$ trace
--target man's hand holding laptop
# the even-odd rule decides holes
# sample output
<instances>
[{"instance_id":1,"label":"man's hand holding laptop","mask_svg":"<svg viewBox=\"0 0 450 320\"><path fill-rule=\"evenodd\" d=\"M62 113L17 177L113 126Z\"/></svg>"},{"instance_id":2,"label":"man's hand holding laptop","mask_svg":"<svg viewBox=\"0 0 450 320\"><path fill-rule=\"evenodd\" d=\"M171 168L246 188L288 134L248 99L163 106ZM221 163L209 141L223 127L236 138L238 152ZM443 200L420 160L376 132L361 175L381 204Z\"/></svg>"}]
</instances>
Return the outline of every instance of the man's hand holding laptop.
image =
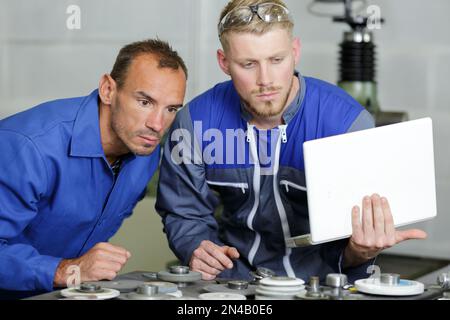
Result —
<instances>
[{"instance_id":1,"label":"man's hand holding laptop","mask_svg":"<svg viewBox=\"0 0 450 320\"><path fill-rule=\"evenodd\" d=\"M394 222L388 200L376 193L371 196L365 196L362 201L362 216L360 220L360 207L355 205L352 209L352 235L344 252L344 267L349 267L358 265L363 263L370 259L375 258L381 251L405 240L414 239L424 239L428 236L425 232L419 229L396 230L394 226Z\"/></svg>"}]
</instances>

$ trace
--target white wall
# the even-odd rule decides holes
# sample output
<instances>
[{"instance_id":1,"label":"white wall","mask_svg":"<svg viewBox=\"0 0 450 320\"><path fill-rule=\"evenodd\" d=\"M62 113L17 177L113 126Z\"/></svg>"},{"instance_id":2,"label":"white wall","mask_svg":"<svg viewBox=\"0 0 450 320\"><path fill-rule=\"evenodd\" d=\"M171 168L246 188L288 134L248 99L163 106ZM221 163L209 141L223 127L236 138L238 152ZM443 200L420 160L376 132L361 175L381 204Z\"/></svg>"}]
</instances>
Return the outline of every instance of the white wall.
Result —
<instances>
[{"instance_id":1,"label":"white wall","mask_svg":"<svg viewBox=\"0 0 450 320\"><path fill-rule=\"evenodd\" d=\"M126 0L0 0L0 119L46 100L87 94L96 87L101 74L110 71L119 48L128 42L156 36L169 41L185 59L190 71L187 100L220 81L227 78L220 72L215 59L215 53L219 44L216 33L217 17L228 0ZM387 23L375 33L378 55L379 99L383 110L406 110L412 119L430 115L434 121L438 216L435 220L421 225L429 232L429 240L401 244L392 251L424 256L450 258L450 237L448 231L450 224L450 147L450 92L449 88L450 60L450 0L373 0L368 2L379 5ZM286 0L296 20L296 33L301 37L303 52L299 69L303 74L318 77L334 83L337 78L338 45L346 26L332 23L330 18L319 18L308 13L306 8L309 1ZM81 30L67 30L66 25L66 9L69 4L78 4L81 9ZM153 234L146 234L143 241L152 241ZM148 215L157 215L149 209ZM157 217L153 223L160 223Z\"/></svg>"}]
</instances>

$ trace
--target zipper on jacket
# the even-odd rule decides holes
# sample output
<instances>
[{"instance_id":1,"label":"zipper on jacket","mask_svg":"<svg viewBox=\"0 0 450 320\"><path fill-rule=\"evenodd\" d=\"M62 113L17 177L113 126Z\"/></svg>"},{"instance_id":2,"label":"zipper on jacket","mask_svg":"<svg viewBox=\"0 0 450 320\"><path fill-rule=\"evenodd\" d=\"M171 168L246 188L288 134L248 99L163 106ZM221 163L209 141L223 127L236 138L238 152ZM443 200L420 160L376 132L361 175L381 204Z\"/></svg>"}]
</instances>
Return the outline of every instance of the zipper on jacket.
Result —
<instances>
[{"instance_id":1,"label":"zipper on jacket","mask_svg":"<svg viewBox=\"0 0 450 320\"><path fill-rule=\"evenodd\" d=\"M286 129L288 125L279 125L280 135L277 141L275 151L274 163L273 184L273 189L275 201L281 223L283 234L286 244L285 254L283 258L283 265L288 276L291 277L296 277L295 273L292 267L290 260L290 256L293 250L287 246L287 239L291 238L290 230L285 209L282 202L279 190L278 184L278 180L279 162L281 150L281 144L287 142Z\"/></svg>"},{"instance_id":2,"label":"zipper on jacket","mask_svg":"<svg viewBox=\"0 0 450 320\"><path fill-rule=\"evenodd\" d=\"M254 164L253 185L254 195L255 199L254 204L248 217L247 218L247 225L251 230L255 232L255 239L249 252L248 259L250 265L253 265L254 259L255 256L260 244L261 238L260 234L254 230L253 225L253 221L257 210L259 205L260 185L260 167L258 155L254 130L254 125L247 124L247 142L249 143L250 155L252 159Z\"/></svg>"},{"instance_id":3,"label":"zipper on jacket","mask_svg":"<svg viewBox=\"0 0 450 320\"><path fill-rule=\"evenodd\" d=\"M280 185L284 185L287 193L288 191L289 193L289 186L294 188L298 190L305 191L306 193L307 189L307 188L303 186L301 186L290 181L286 180L281 180L280 183Z\"/></svg>"},{"instance_id":4,"label":"zipper on jacket","mask_svg":"<svg viewBox=\"0 0 450 320\"><path fill-rule=\"evenodd\" d=\"M241 189L243 194L245 194L246 190L247 188L248 190L248 184L246 183L241 183L225 182L221 182L206 180L207 184L221 186L225 186L229 187L240 188Z\"/></svg>"}]
</instances>

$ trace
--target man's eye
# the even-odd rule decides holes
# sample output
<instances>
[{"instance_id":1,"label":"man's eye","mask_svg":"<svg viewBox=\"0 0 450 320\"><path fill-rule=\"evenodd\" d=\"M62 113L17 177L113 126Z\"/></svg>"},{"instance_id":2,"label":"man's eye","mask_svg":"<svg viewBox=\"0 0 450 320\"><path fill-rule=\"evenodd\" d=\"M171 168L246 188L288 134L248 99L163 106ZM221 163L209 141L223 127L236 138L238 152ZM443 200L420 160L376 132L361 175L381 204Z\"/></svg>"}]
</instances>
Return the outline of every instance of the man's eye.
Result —
<instances>
[{"instance_id":1,"label":"man's eye","mask_svg":"<svg viewBox=\"0 0 450 320\"><path fill-rule=\"evenodd\" d=\"M283 58L273 58L272 61L274 63L281 63L283 60Z\"/></svg>"},{"instance_id":2,"label":"man's eye","mask_svg":"<svg viewBox=\"0 0 450 320\"><path fill-rule=\"evenodd\" d=\"M168 109L170 113L176 113L178 110L178 108L175 108L173 107Z\"/></svg>"},{"instance_id":3,"label":"man's eye","mask_svg":"<svg viewBox=\"0 0 450 320\"><path fill-rule=\"evenodd\" d=\"M147 100L138 100L139 104L144 107L146 107L150 105L150 102Z\"/></svg>"},{"instance_id":4,"label":"man's eye","mask_svg":"<svg viewBox=\"0 0 450 320\"><path fill-rule=\"evenodd\" d=\"M247 69L252 68L254 65L254 63L250 62L246 63L245 62L242 66Z\"/></svg>"}]
</instances>

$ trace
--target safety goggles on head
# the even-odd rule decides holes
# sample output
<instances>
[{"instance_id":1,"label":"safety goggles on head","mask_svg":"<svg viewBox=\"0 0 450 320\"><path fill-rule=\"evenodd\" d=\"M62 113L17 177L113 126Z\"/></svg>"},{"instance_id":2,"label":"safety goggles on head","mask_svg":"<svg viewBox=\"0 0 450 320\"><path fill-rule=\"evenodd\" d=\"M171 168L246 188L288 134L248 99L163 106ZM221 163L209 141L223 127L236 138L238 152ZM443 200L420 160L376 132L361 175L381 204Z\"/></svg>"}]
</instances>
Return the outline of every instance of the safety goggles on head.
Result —
<instances>
[{"instance_id":1,"label":"safety goggles on head","mask_svg":"<svg viewBox=\"0 0 450 320\"><path fill-rule=\"evenodd\" d=\"M220 22L218 26L218 33L220 38L223 32L228 29L238 26L242 26L250 23L253 19L254 15L256 15L263 21L267 23L280 22L285 22L289 21L293 22L291 17L287 8L277 3L269 2L265 3L247 6L238 7L232 10L225 15Z\"/></svg>"}]
</instances>

